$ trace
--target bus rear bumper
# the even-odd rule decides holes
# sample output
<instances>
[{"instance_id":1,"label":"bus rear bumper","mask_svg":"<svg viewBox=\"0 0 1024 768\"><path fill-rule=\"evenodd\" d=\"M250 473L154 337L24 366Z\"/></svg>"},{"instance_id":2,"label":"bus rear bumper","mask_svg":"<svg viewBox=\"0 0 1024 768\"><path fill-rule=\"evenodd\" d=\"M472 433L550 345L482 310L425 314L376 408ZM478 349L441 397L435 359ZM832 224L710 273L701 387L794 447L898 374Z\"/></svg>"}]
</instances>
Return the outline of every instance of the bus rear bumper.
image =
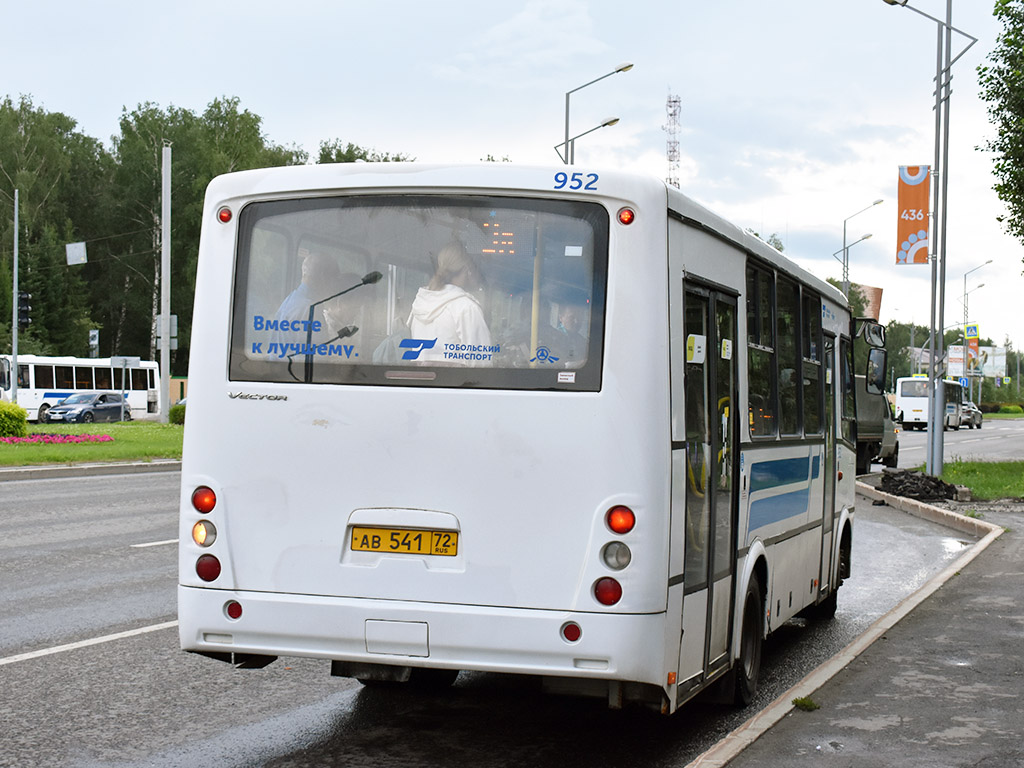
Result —
<instances>
[{"instance_id":1,"label":"bus rear bumper","mask_svg":"<svg viewBox=\"0 0 1024 768\"><path fill-rule=\"evenodd\" d=\"M666 614L603 614L298 595L286 595L178 586L179 639L183 650L204 653L317 658L366 664L440 668L626 681L665 686L667 669L676 669L666 645ZM561 633L566 622L578 623L582 633L576 642L568 642ZM243 609L239 619L230 619L225 606L235 600Z\"/></svg>"}]
</instances>

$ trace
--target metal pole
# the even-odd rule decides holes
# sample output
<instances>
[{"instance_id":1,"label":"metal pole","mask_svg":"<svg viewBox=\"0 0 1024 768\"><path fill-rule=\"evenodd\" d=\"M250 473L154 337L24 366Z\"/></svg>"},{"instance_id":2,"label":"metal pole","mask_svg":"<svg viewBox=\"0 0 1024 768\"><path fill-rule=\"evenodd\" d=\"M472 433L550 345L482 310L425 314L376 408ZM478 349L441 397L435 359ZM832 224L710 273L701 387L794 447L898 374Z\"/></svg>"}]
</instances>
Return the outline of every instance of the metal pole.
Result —
<instances>
[{"instance_id":1,"label":"metal pole","mask_svg":"<svg viewBox=\"0 0 1024 768\"><path fill-rule=\"evenodd\" d=\"M161 224L161 280L160 357L161 375L160 388L161 398L160 421L166 424L169 420L170 372L170 285L171 279L170 260L171 232L170 228L171 214L171 146L164 145L162 157L162 201Z\"/></svg>"},{"instance_id":2,"label":"metal pole","mask_svg":"<svg viewBox=\"0 0 1024 768\"><path fill-rule=\"evenodd\" d=\"M942 106L943 137L942 146L943 155L941 169L942 198L939 252L940 256L938 289L939 293L938 316L938 329L944 328L944 312L945 280L947 257L946 247L949 170L948 166L949 154L950 106L951 88L952 0L947 0L945 31L944 62L942 73L942 79L937 88L943 95L941 102ZM943 468L944 436L942 430L936 429L934 438L935 446L933 450L934 455L935 471L931 474L938 476L942 474ZM936 342L939 357L943 354L943 332L939 331ZM938 390L941 395L943 387L940 373ZM942 403L943 415L945 411L945 402L943 398Z\"/></svg>"},{"instance_id":3,"label":"metal pole","mask_svg":"<svg viewBox=\"0 0 1024 768\"><path fill-rule=\"evenodd\" d=\"M12 318L12 395L11 400L13 404L17 405L18 368L18 323L19 301L19 268L18 264L19 252L19 189L14 189L14 229L13 252L13 285Z\"/></svg>"},{"instance_id":4,"label":"metal pole","mask_svg":"<svg viewBox=\"0 0 1024 768\"><path fill-rule=\"evenodd\" d=\"M942 27L940 22L937 27L937 59L936 66L934 163L933 172L934 179L932 225L929 241L932 250L931 269L931 296L928 375L929 387L928 419L929 437L926 448L926 470L928 474L935 475L935 442L934 435L942 430L937 411L936 394L936 309L937 273L939 254L936 239L940 200L940 188L939 181L941 150L940 144L942 119L941 110L942 40Z\"/></svg>"},{"instance_id":5,"label":"metal pole","mask_svg":"<svg viewBox=\"0 0 1024 768\"><path fill-rule=\"evenodd\" d=\"M847 223L848 219L845 219L843 226L843 262L842 291L845 297L849 298L848 262L847 231Z\"/></svg>"}]
</instances>

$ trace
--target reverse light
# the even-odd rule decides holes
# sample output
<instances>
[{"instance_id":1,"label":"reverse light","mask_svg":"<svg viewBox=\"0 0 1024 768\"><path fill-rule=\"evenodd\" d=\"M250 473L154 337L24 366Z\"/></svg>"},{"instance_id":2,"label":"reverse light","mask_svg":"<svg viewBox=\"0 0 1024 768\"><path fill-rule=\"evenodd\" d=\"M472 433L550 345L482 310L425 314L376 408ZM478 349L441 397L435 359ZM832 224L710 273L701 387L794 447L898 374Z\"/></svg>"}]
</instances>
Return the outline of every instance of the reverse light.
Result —
<instances>
[{"instance_id":1,"label":"reverse light","mask_svg":"<svg viewBox=\"0 0 1024 768\"><path fill-rule=\"evenodd\" d=\"M635 219L635 214L634 210L628 207L621 208L617 215L618 221L623 225L627 226L633 223Z\"/></svg>"},{"instance_id":2,"label":"reverse light","mask_svg":"<svg viewBox=\"0 0 1024 768\"><path fill-rule=\"evenodd\" d=\"M219 576L221 572L221 565L219 559L212 555L205 554L198 559L196 565L196 574L203 580L209 582L216 580Z\"/></svg>"},{"instance_id":3,"label":"reverse light","mask_svg":"<svg viewBox=\"0 0 1024 768\"><path fill-rule=\"evenodd\" d=\"M199 512L203 514L207 514L213 510L216 505L217 501L216 495L212 489L206 486L199 486L194 491L191 498L192 506Z\"/></svg>"},{"instance_id":4,"label":"reverse light","mask_svg":"<svg viewBox=\"0 0 1024 768\"><path fill-rule=\"evenodd\" d=\"M609 528L614 532L621 535L628 533L634 528L636 520L633 511L627 507L622 505L617 505L608 511L606 517L606 522Z\"/></svg>"},{"instance_id":5,"label":"reverse light","mask_svg":"<svg viewBox=\"0 0 1024 768\"><path fill-rule=\"evenodd\" d=\"M217 217L220 222L226 224L232 220L233 214L230 208L225 205L218 210Z\"/></svg>"},{"instance_id":6,"label":"reverse light","mask_svg":"<svg viewBox=\"0 0 1024 768\"><path fill-rule=\"evenodd\" d=\"M610 606L615 604L622 598L622 588L618 581L609 577L598 579L594 586L594 594L597 600L603 605Z\"/></svg>"},{"instance_id":7,"label":"reverse light","mask_svg":"<svg viewBox=\"0 0 1024 768\"><path fill-rule=\"evenodd\" d=\"M192 527L192 537L195 543L202 547L208 547L212 545L216 539L217 535L216 527L208 520L200 520Z\"/></svg>"},{"instance_id":8,"label":"reverse light","mask_svg":"<svg viewBox=\"0 0 1024 768\"><path fill-rule=\"evenodd\" d=\"M605 564L612 570L621 570L628 566L631 561L631 552L628 546L622 542L614 541L607 544L602 551L602 558Z\"/></svg>"}]
</instances>

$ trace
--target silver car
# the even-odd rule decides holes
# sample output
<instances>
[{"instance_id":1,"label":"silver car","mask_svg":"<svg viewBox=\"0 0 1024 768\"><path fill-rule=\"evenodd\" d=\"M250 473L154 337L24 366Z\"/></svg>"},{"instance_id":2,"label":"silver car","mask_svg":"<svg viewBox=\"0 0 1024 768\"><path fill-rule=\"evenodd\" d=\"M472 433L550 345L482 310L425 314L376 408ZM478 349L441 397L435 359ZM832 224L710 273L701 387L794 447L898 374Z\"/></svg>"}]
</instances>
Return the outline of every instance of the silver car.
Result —
<instances>
[{"instance_id":1,"label":"silver car","mask_svg":"<svg viewBox=\"0 0 1024 768\"><path fill-rule=\"evenodd\" d=\"M972 402L968 401L962 403L961 407L962 415L962 423L966 423L971 429L978 428L979 430L982 426L983 415L979 408Z\"/></svg>"}]
</instances>

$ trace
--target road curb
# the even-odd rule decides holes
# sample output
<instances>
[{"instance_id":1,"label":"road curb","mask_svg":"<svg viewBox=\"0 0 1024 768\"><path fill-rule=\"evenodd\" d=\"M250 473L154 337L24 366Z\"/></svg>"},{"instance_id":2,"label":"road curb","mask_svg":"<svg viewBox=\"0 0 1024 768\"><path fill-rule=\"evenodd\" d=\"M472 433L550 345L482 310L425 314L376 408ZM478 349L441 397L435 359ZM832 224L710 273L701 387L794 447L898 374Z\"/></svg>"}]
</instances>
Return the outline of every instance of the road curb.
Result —
<instances>
[{"instance_id":1,"label":"road curb","mask_svg":"<svg viewBox=\"0 0 1024 768\"><path fill-rule=\"evenodd\" d=\"M30 480L113 475L180 471L182 463L178 460L157 460L149 462L133 462L65 465L27 466L0 468L0 481Z\"/></svg>"},{"instance_id":2,"label":"road curb","mask_svg":"<svg viewBox=\"0 0 1024 768\"><path fill-rule=\"evenodd\" d=\"M810 696L856 659L862 653L982 552L1004 532L1002 527L945 510L921 502L889 495L858 480L857 492L874 499L884 501L893 508L981 538L976 543L940 572L878 619L864 632L834 656L820 665L766 707L688 764L686 768L722 768L792 711L794 699Z\"/></svg>"}]
</instances>

